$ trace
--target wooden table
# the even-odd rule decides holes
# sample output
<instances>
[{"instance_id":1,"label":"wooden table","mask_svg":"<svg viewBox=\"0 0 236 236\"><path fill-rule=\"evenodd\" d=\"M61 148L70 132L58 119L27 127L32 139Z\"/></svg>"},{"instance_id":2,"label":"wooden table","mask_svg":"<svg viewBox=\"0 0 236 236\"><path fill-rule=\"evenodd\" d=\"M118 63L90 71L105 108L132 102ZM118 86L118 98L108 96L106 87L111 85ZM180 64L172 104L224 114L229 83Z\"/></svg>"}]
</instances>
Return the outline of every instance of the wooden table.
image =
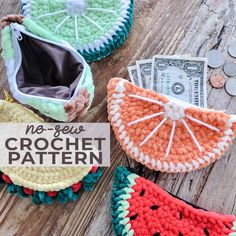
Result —
<instances>
[{"instance_id":1,"label":"wooden table","mask_svg":"<svg viewBox=\"0 0 236 236\"><path fill-rule=\"evenodd\" d=\"M202 170L186 174L159 174L151 171L127 159L126 155L112 134L111 141L111 167L104 170L103 176L96 186L94 191L90 193L83 193L80 199L75 203L69 203L65 205L58 204L37 206L33 205L30 199L20 199L7 193L6 187L0 187L0 235L87 235L92 236L113 235L111 227L111 219L109 209L109 205L112 183L112 176L117 165L122 164L135 166L140 174L154 181L168 191L192 203L207 209L223 213L236 214L236 147L235 143L224 157L212 165ZM107 121L106 104L106 87L109 80L114 76L128 78L127 66L132 64L138 59L151 57L155 54L191 54L195 56L204 56L206 51L213 47L217 48L224 53L226 58L230 59L227 53L227 48L230 43L236 40L236 0L136 0L135 5L135 11L134 24L130 36L122 47L107 58L91 65L96 87L96 92L93 107L85 118L86 121L93 121L102 122ZM236 98L231 97L222 89L213 89L208 84L208 107L225 110L229 113L236 113ZM0 0L0 16L20 12L19 0ZM2 59L0 65L0 88L7 88L6 74ZM209 75L216 72L220 73L222 68L213 71L209 70Z\"/></svg>"}]
</instances>

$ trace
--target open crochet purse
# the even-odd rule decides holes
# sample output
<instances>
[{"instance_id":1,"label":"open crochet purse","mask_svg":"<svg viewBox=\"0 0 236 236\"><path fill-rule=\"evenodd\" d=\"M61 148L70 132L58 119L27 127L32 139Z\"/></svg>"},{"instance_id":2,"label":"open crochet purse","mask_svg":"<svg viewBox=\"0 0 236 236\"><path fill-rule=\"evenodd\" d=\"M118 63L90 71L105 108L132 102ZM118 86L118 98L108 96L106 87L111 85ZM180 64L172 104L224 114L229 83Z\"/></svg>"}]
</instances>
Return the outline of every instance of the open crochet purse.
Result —
<instances>
[{"instance_id":1,"label":"open crochet purse","mask_svg":"<svg viewBox=\"0 0 236 236\"><path fill-rule=\"evenodd\" d=\"M120 236L193 236L236 236L236 217L232 215L222 215L201 209L199 207L193 206L171 195L152 182L144 178L130 172L126 169L122 167L118 167L115 173L111 201L112 224L115 235Z\"/></svg>"},{"instance_id":2,"label":"open crochet purse","mask_svg":"<svg viewBox=\"0 0 236 236\"><path fill-rule=\"evenodd\" d=\"M10 88L13 95L20 103L29 105L38 110L43 114L56 120L64 122L69 122L79 117L85 113L91 104L94 96L94 88L92 76L90 68L81 55L66 42L56 37L52 34L42 28L28 18L24 18L22 24L12 23L2 30L2 44L3 50L2 55L5 61Z\"/></svg>"},{"instance_id":3,"label":"open crochet purse","mask_svg":"<svg viewBox=\"0 0 236 236\"><path fill-rule=\"evenodd\" d=\"M93 167L0 167L0 184L4 183L8 185L7 189L11 193L16 194L21 197L30 197L35 204L42 204L40 203L50 204L54 201L57 201L61 203L65 203L68 201L76 201L79 197L82 191L85 190L91 191L93 187L102 174L101 168ZM20 123L41 123L45 121L30 110L14 102L8 95L6 100L0 100L0 122L9 123L7 122Z\"/></svg>"},{"instance_id":4,"label":"open crochet purse","mask_svg":"<svg viewBox=\"0 0 236 236\"><path fill-rule=\"evenodd\" d=\"M148 167L157 171L170 172L187 172L202 168L219 159L225 152L235 137L236 127L236 116L227 114L222 111L197 107L175 99L158 94L151 90L147 90L139 87L123 79L115 78L110 80L108 87L108 112L110 121L116 137L124 149L132 158Z\"/></svg>"},{"instance_id":5,"label":"open crochet purse","mask_svg":"<svg viewBox=\"0 0 236 236\"><path fill-rule=\"evenodd\" d=\"M56 36L67 41L80 52L87 62L97 61L109 55L117 48L123 44L131 28L133 16L134 0L53 0L21 0L22 4L22 14L33 20L39 25Z\"/></svg>"}]
</instances>

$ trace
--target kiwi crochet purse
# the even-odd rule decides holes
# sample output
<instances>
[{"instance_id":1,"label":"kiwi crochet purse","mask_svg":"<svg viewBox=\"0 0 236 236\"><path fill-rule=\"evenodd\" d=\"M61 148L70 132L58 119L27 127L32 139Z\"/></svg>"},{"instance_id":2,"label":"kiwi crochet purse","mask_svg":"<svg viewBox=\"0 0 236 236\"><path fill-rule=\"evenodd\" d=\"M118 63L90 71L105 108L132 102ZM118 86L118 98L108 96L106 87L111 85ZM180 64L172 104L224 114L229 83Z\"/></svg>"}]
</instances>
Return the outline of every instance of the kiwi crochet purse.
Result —
<instances>
[{"instance_id":1,"label":"kiwi crochet purse","mask_svg":"<svg viewBox=\"0 0 236 236\"><path fill-rule=\"evenodd\" d=\"M22 24L12 23L2 30L2 44L3 50L2 55L5 61L10 88L13 95L19 102L29 105L38 110L43 114L56 120L64 122L69 122L83 115L91 105L94 95L94 88L92 74L90 68L81 55L65 41L58 38L53 35L39 26L35 22L25 17Z\"/></svg>"},{"instance_id":2,"label":"kiwi crochet purse","mask_svg":"<svg viewBox=\"0 0 236 236\"><path fill-rule=\"evenodd\" d=\"M80 52L87 62L97 61L111 54L114 50L122 45L127 37L132 25L134 2L133 0L52 0L22 0L22 13L36 22L37 24L58 37L67 41Z\"/></svg>"}]
</instances>

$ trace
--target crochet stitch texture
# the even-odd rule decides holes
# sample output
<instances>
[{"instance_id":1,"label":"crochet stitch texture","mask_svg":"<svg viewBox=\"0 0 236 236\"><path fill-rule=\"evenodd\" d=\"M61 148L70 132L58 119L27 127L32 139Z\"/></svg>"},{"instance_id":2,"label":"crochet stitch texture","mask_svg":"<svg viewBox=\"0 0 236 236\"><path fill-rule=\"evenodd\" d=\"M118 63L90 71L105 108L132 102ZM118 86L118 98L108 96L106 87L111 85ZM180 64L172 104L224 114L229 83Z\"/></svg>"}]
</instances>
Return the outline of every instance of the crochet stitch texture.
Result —
<instances>
[{"instance_id":1,"label":"crochet stitch texture","mask_svg":"<svg viewBox=\"0 0 236 236\"><path fill-rule=\"evenodd\" d=\"M134 2L133 0L110 0L106 1L100 0L91 0L87 1L81 0L67 0L61 1L47 0L49 1L41 0L22 0L22 14L34 20L38 24L50 32L70 43L73 47L77 49L87 62L97 61L111 54L114 50L122 45L127 37L132 25Z\"/></svg>"},{"instance_id":2,"label":"crochet stitch texture","mask_svg":"<svg viewBox=\"0 0 236 236\"><path fill-rule=\"evenodd\" d=\"M130 157L141 163L151 169L164 172L187 172L202 168L219 159L228 148L235 136L236 128L236 116L227 114L222 111L218 111L211 109L200 108L156 93L151 90L146 90L137 86L123 79L117 78L112 78L108 85L108 109L109 119L117 139Z\"/></svg>"},{"instance_id":3,"label":"crochet stitch texture","mask_svg":"<svg viewBox=\"0 0 236 236\"><path fill-rule=\"evenodd\" d=\"M5 174L0 172L0 185L3 184L7 184L7 188L9 193L13 194L17 194L19 197L23 197L24 198L29 197L31 198L33 203L37 205L42 204L44 204L43 203L48 205L54 203L52 202L57 201L60 203L64 204L68 202L69 201L76 201L80 196L83 191L91 191L96 183L98 181L102 174L102 169L100 168L92 168L90 172L80 181L70 186L65 188L58 191L39 191L24 187L13 183L9 176L5 175Z\"/></svg>"},{"instance_id":4,"label":"crochet stitch texture","mask_svg":"<svg viewBox=\"0 0 236 236\"><path fill-rule=\"evenodd\" d=\"M51 204L55 200L61 203L65 203L69 201L76 201L83 190L91 191L96 182L98 181L102 174L102 169L95 167L19 167L2 167L0 170L0 184L8 184L8 191L21 197L30 197L35 204L42 204L40 203ZM0 100L0 122L5 123L11 122L12 123L37 123L45 121L32 111L14 102L12 98L5 92L6 100Z\"/></svg>"},{"instance_id":5,"label":"crochet stitch texture","mask_svg":"<svg viewBox=\"0 0 236 236\"><path fill-rule=\"evenodd\" d=\"M236 236L236 217L231 215L221 215L216 213L194 208L186 203L172 196L150 181L130 172L126 169L122 167L118 167L115 173L111 200L112 222L114 233L118 236L191 236Z\"/></svg>"},{"instance_id":6,"label":"crochet stitch texture","mask_svg":"<svg viewBox=\"0 0 236 236\"><path fill-rule=\"evenodd\" d=\"M70 100L53 100L48 97L29 96L26 94L19 92L14 77L15 72L15 68L14 63L16 63L15 55L18 54L13 50L12 35L9 25L3 29L2 34L2 46L3 48L2 55L4 59L7 70L8 79L10 87L14 97L20 102L31 106L38 110L43 114L56 120L64 122L69 122L78 117L79 112L73 114L69 114L65 111L64 106L67 102L70 102ZM28 18L24 18L23 24L28 31L33 34L40 37L51 41L57 43L65 44L64 41L56 37L51 33L42 28L34 22ZM88 110L93 100L94 96L94 90L95 90L93 82L92 74L89 66L85 63L84 73L82 79L81 77L82 83L80 89L88 91L88 97L89 101L84 105L83 114ZM76 97L75 95L79 96L79 94L72 94Z\"/></svg>"}]
</instances>

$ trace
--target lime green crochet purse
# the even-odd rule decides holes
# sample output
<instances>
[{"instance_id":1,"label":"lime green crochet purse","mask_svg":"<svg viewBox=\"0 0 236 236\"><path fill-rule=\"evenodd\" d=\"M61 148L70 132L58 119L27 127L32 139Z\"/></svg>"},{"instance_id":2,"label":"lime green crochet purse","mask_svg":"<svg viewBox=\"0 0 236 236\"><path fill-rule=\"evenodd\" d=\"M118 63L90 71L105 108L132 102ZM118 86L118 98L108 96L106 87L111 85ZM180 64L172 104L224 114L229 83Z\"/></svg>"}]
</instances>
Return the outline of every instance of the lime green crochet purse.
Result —
<instances>
[{"instance_id":1,"label":"lime green crochet purse","mask_svg":"<svg viewBox=\"0 0 236 236\"><path fill-rule=\"evenodd\" d=\"M38 24L58 37L63 39L68 42L81 53L87 62L97 61L107 56L117 48L123 44L130 30L132 24L134 1L132 0L51 0L21 0L22 4L22 14L34 20Z\"/></svg>"},{"instance_id":2,"label":"lime green crochet purse","mask_svg":"<svg viewBox=\"0 0 236 236\"><path fill-rule=\"evenodd\" d=\"M29 105L38 110L43 114L56 120L64 122L69 122L79 117L85 113L91 104L94 96L94 88L92 74L90 68L84 59L76 50L63 40L56 37L52 34L39 26L28 18L24 18L23 25L13 23L3 29L2 34L2 44L3 50L2 54L7 68L8 79L11 91L14 97L21 103Z\"/></svg>"}]
</instances>

